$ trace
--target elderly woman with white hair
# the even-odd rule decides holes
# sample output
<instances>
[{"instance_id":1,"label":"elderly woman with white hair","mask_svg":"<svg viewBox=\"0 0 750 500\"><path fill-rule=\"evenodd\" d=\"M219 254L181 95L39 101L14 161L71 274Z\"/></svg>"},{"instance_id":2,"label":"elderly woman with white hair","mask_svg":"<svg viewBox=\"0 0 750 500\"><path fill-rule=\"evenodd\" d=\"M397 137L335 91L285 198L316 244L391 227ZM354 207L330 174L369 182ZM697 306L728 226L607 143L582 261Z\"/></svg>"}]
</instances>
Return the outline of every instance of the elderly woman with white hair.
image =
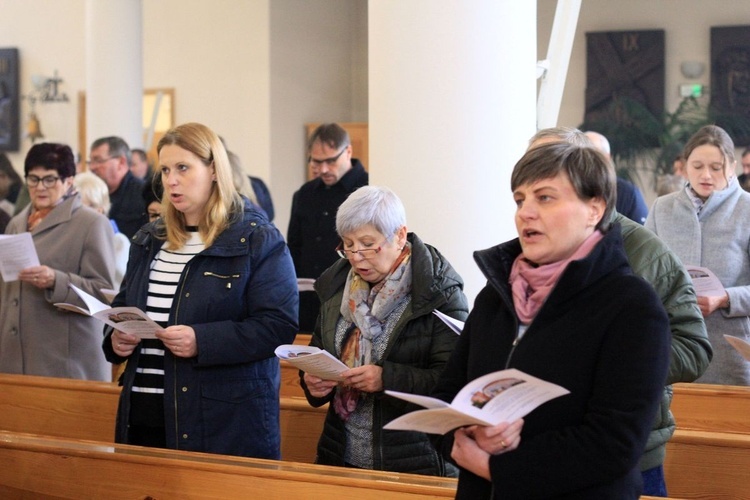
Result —
<instances>
[{"instance_id":1,"label":"elderly woman with white hair","mask_svg":"<svg viewBox=\"0 0 750 500\"><path fill-rule=\"evenodd\" d=\"M329 351L351 368L343 373L343 382L324 380L306 373L301 372L302 386L311 405L316 407L331 402L318 446L316 462L321 464L435 475L455 475L455 468L445 463L424 433L382 430L385 424L415 408L383 394L385 389L425 395L429 394L459 338L433 313L435 309L462 321L469 315L467 301L463 292L463 280L438 250L424 243L416 234L407 232L405 210L399 198L386 187L365 186L354 192L338 209L335 228L342 241L337 249L342 258L323 273L314 284L322 306L310 344Z\"/></svg>"},{"instance_id":2,"label":"elderly woman with white hair","mask_svg":"<svg viewBox=\"0 0 750 500\"><path fill-rule=\"evenodd\" d=\"M91 172L82 172L75 175L73 182L75 188L81 196L82 203L103 215L108 216L111 204L107 185L101 178ZM120 232L115 221L112 219L109 220L113 230L113 238L115 265L115 281L113 287L114 292L118 291L126 270L130 245L129 239L124 234Z\"/></svg>"}]
</instances>

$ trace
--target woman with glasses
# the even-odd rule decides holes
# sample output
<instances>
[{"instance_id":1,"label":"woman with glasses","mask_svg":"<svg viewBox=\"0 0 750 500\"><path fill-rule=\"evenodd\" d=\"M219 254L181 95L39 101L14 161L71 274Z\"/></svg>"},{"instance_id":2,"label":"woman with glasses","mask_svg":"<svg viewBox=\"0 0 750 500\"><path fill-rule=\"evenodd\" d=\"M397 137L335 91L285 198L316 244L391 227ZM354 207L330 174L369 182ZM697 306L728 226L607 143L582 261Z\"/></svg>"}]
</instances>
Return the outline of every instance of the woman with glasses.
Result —
<instances>
[{"instance_id":1,"label":"woman with glasses","mask_svg":"<svg viewBox=\"0 0 750 500\"><path fill-rule=\"evenodd\" d=\"M437 310L463 321L469 309L463 291L463 280L437 249L422 242L416 234L407 232L404 207L396 195L385 187L367 186L358 189L339 207L336 218L336 230L342 240L337 250L341 258L322 274L314 284L322 306L310 344L329 351L351 368L343 373L344 380L339 383L302 373L302 385L310 404L315 407L330 403L322 435L319 442L316 461L321 464L434 475L455 475L455 468L447 466L423 433L383 430L384 425L413 408L383 394L386 389L426 395L431 391L458 338L432 311Z\"/></svg>"},{"instance_id":2,"label":"woman with glasses","mask_svg":"<svg viewBox=\"0 0 750 500\"><path fill-rule=\"evenodd\" d=\"M101 323L92 317L56 309L54 303L75 303L83 305L69 285L75 285L90 294L106 300L100 290L112 288L115 267L112 229L106 217L83 205L81 198L72 188L76 168L73 153L69 147L61 144L45 143L34 145L26 156L24 170L31 203L10 221L6 234L30 233L41 265L22 269L16 281L0 282L0 372L107 381L111 381L111 369L101 351Z\"/></svg>"}]
</instances>

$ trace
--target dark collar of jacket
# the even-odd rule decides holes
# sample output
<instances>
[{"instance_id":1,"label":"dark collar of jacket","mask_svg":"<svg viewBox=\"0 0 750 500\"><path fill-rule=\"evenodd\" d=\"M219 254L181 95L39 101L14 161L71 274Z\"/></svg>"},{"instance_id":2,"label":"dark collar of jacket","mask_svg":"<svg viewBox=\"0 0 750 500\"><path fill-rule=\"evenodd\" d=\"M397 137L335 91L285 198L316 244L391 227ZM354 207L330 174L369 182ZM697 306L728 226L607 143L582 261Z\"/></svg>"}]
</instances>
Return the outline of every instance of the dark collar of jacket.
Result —
<instances>
[{"instance_id":1,"label":"dark collar of jacket","mask_svg":"<svg viewBox=\"0 0 750 500\"><path fill-rule=\"evenodd\" d=\"M335 188L340 189L345 192L351 192L363 185L367 184L369 176L361 162L357 158L352 158L351 161L352 167L337 183L332 186L325 185L321 179L317 178L312 180L315 189L326 189Z\"/></svg>"},{"instance_id":2,"label":"dark collar of jacket","mask_svg":"<svg viewBox=\"0 0 750 500\"><path fill-rule=\"evenodd\" d=\"M614 224L587 257L570 263L559 279L558 284L564 286L555 286L555 297L564 298L577 293L583 288L614 270L618 268L630 268L624 250L620 225ZM487 249L474 252L474 258L480 270L485 276L491 286L507 300L511 300L509 282L511 269L515 259L521 252L521 246L518 237L507 242Z\"/></svg>"},{"instance_id":3,"label":"dark collar of jacket","mask_svg":"<svg viewBox=\"0 0 750 500\"><path fill-rule=\"evenodd\" d=\"M249 244L250 236L257 227L269 224L266 215L246 201L244 207L242 223L233 222L218 236L212 245L204 250L200 255L226 257L249 254L251 250ZM143 226L133 237L131 244L148 247L150 243L154 242L154 247L151 251L152 256L160 249L165 240L159 236L159 225L162 219L158 219Z\"/></svg>"},{"instance_id":4,"label":"dark collar of jacket","mask_svg":"<svg viewBox=\"0 0 750 500\"><path fill-rule=\"evenodd\" d=\"M407 238L412 246L412 279L411 302L414 313L419 314L436 308L446 302L445 294L435 292L441 292L449 288L458 286L463 290L463 280L453 268L449 266L440 253L434 248L423 243L421 239L414 233L408 233ZM341 259L330 267L316 280L315 288L323 304L343 290L351 265L347 259Z\"/></svg>"}]
</instances>

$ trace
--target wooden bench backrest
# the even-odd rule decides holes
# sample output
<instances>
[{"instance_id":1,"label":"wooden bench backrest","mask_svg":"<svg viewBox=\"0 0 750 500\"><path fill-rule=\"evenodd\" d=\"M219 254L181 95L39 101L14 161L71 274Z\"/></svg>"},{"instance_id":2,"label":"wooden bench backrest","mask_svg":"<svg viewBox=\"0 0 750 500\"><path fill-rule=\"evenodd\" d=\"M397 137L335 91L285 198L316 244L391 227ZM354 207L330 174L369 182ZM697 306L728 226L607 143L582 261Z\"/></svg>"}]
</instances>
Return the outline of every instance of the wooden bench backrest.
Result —
<instances>
[{"instance_id":1,"label":"wooden bench backrest","mask_svg":"<svg viewBox=\"0 0 750 500\"><path fill-rule=\"evenodd\" d=\"M671 407L678 428L700 430L745 433L750 433L750 387L701 384L677 384L673 385L674 395Z\"/></svg>"},{"instance_id":2,"label":"wooden bench backrest","mask_svg":"<svg viewBox=\"0 0 750 500\"><path fill-rule=\"evenodd\" d=\"M750 499L750 435L744 434L677 429L674 435L667 445L667 452L664 466L666 482L669 495L676 498L705 499Z\"/></svg>"},{"instance_id":3,"label":"wooden bench backrest","mask_svg":"<svg viewBox=\"0 0 750 500\"><path fill-rule=\"evenodd\" d=\"M120 389L115 383L96 382L56 378L0 374L0 430L38 434L67 438L110 442L114 441L115 418ZM304 398L280 397L280 420L282 443L282 457L286 460L312 463L327 407L311 408Z\"/></svg>"},{"instance_id":4,"label":"wooden bench backrest","mask_svg":"<svg viewBox=\"0 0 750 500\"><path fill-rule=\"evenodd\" d=\"M267 500L356 498L360 500L409 499L413 500L451 498L455 496L455 480L443 478L350 469L168 450L163 450L13 433L1 431L0 436L0 498L109 498L113 499L156 498L199 498L203 499L262 498Z\"/></svg>"}]
</instances>

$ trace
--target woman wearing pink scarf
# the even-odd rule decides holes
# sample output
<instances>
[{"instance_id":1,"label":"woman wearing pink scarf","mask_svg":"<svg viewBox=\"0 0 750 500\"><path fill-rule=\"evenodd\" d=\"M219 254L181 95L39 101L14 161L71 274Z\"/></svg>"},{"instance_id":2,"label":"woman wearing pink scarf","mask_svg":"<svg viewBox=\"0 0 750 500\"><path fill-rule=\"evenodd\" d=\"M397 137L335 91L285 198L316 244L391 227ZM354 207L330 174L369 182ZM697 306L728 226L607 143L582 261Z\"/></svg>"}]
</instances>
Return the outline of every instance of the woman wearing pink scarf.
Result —
<instances>
[{"instance_id":1,"label":"woman wearing pink scarf","mask_svg":"<svg viewBox=\"0 0 750 500\"><path fill-rule=\"evenodd\" d=\"M654 419L667 374L670 338L667 315L651 286L632 274L623 247L620 231L607 226L615 203L615 174L610 162L594 149L556 142L531 149L515 165L510 184L517 207L515 218L519 238L475 254L475 259L489 282L479 294L457 345L433 395L449 402L468 381L497 370L513 368L567 388L571 393L543 404L521 420L490 427L471 426L457 429L435 440L438 450L461 468L457 498L515 498L638 499L642 483L638 462Z\"/></svg>"},{"instance_id":2,"label":"woman wearing pink scarf","mask_svg":"<svg viewBox=\"0 0 750 500\"><path fill-rule=\"evenodd\" d=\"M436 309L459 320L466 319L468 309L461 278L437 249L422 242L416 234L407 232L404 207L398 197L385 187L367 186L356 190L337 210L336 229L342 241L336 250L342 258L322 274L314 284L322 305L311 344L329 351L350 367L343 382L324 380L302 372L302 386L311 405L317 406L330 403L316 459L321 464L436 475L455 475L457 469L443 462L424 433L382 430L383 425L413 409L395 399L384 395L386 389L425 395L431 391L458 338L432 311Z\"/></svg>"}]
</instances>

